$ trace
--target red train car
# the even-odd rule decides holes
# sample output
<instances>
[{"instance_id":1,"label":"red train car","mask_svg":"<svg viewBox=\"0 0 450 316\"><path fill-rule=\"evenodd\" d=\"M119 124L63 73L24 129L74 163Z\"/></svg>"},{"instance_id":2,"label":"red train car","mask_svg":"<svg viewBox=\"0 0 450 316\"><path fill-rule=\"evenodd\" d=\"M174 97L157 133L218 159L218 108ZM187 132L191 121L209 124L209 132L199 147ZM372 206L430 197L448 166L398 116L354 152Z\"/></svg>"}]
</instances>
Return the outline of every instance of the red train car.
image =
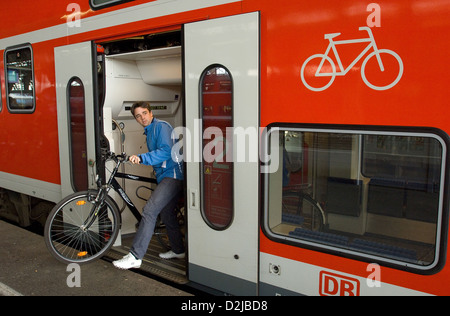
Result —
<instances>
[{"instance_id":1,"label":"red train car","mask_svg":"<svg viewBox=\"0 0 450 316\"><path fill-rule=\"evenodd\" d=\"M73 192L95 186L95 176L106 171L99 155L102 148L131 153L145 152L145 137L129 111L132 102L143 100L152 102L154 115L167 121L184 132L184 148L188 259L183 269L186 282L236 295L362 295L449 294L450 267L445 263L448 250L449 173L448 158L450 123L447 113L449 75L445 68L450 26L450 0L315 1L197 0L101 0L59 1L49 6L43 0L3 4L0 16L4 26L0 31L0 69L1 91L0 118L0 215L27 225L45 216L47 207ZM121 239L135 232L135 219L124 210ZM151 174L148 167L127 166L127 173ZM130 197L138 189L132 182L126 184Z\"/></svg>"}]
</instances>

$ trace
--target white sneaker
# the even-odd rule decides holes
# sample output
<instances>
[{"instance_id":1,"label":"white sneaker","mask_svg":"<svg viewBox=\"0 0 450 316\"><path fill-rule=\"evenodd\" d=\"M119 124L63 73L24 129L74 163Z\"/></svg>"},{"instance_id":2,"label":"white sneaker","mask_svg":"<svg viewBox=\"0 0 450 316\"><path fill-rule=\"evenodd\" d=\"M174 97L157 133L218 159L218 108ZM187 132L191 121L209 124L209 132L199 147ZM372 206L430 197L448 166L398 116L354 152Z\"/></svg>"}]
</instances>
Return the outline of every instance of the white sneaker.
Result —
<instances>
[{"instance_id":1,"label":"white sneaker","mask_svg":"<svg viewBox=\"0 0 450 316\"><path fill-rule=\"evenodd\" d=\"M140 268L142 261L143 260L137 259L130 253L129 254L125 256L121 259L119 260L113 261L113 265L117 268L119 269L126 270L132 268Z\"/></svg>"},{"instance_id":2,"label":"white sneaker","mask_svg":"<svg viewBox=\"0 0 450 316\"><path fill-rule=\"evenodd\" d=\"M159 256L160 258L165 259L171 259L176 258L181 259L185 258L185 253L177 254L171 250L165 253L160 253Z\"/></svg>"}]
</instances>

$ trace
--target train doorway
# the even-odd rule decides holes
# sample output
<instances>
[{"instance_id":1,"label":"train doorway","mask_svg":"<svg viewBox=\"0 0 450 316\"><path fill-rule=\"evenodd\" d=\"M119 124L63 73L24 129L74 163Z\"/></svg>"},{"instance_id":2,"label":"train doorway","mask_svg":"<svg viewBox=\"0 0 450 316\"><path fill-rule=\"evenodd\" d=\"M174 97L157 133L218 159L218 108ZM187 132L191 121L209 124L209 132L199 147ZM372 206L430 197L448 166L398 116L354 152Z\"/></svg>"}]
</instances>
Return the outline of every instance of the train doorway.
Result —
<instances>
[{"instance_id":1,"label":"train doorway","mask_svg":"<svg viewBox=\"0 0 450 316\"><path fill-rule=\"evenodd\" d=\"M104 60L104 91L103 114L104 135L108 142L110 150L117 153L124 152L130 155L144 153L148 151L142 126L135 120L130 111L132 104L138 101L147 101L151 104L153 116L170 124L175 128L184 126L184 120L182 74L182 58L181 29L145 35L99 43L103 56L98 58ZM187 283L186 263L184 259L164 260L159 258L159 254L168 250L165 243L160 242L156 233L143 260L142 270L178 283ZM126 206L118 205L122 210L122 227L120 235L110 255L111 259L118 259L129 252L138 224L137 220ZM156 185L145 182L123 179L121 185L138 209L142 210ZM121 172L138 176L155 178L151 166L126 164ZM185 220L180 220L181 229L185 232ZM180 205L180 210L184 216L184 205ZM110 168L107 163L105 169L106 173ZM120 202L120 197L115 200Z\"/></svg>"},{"instance_id":2,"label":"train doorway","mask_svg":"<svg viewBox=\"0 0 450 316\"><path fill-rule=\"evenodd\" d=\"M55 48L55 66L57 93L61 181L61 198L77 191L82 191L96 186L95 175L99 174L108 176L112 167L108 162L104 165L99 154L103 148L118 153L125 152L130 155L147 152L146 140L142 127L136 122L130 111L131 105L138 101L150 101L154 117L169 122L173 127L184 126L184 118L182 100L182 62L181 29L169 31L98 43L87 42ZM163 261L157 254L168 251L154 237L141 269L179 283L187 283L185 260ZM120 258L129 251L137 226L137 220L124 204L119 203L122 217L121 231L113 248L108 256L112 259ZM151 194L154 184L123 179L121 185L138 209L142 209ZM128 164L119 172L153 178L153 169L148 166Z\"/></svg>"}]
</instances>

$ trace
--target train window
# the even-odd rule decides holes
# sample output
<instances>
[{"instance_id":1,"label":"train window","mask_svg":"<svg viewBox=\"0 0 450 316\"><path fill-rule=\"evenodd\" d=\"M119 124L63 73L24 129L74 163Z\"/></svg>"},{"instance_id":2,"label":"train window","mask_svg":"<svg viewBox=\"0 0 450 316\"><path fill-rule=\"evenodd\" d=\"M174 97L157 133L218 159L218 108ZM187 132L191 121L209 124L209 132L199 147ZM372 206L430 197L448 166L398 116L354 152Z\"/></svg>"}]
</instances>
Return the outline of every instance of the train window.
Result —
<instances>
[{"instance_id":1,"label":"train window","mask_svg":"<svg viewBox=\"0 0 450 316\"><path fill-rule=\"evenodd\" d=\"M233 127L233 95L232 78L229 71L225 67L218 65L212 65L203 72L201 79L201 114L203 134L202 189L203 202L202 205L202 215L208 225L215 229L222 230L227 228L232 222L234 209L233 204L233 165L231 151L233 147L233 137L232 133L227 133L227 128Z\"/></svg>"},{"instance_id":2,"label":"train window","mask_svg":"<svg viewBox=\"0 0 450 316\"><path fill-rule=\"evenodd\" d=\"M127 2L133 1L135 0L90 0L89 2L92 9L96 10L111 6L112 6Z\"/></svg>"},{"instance_id":3,"label":"train window","mask_svg":"<svg viewBox=\"0 0 450 316\"><path fill-rule=\"evenodd\" d=\"M85 108L85 95L84 86L80 78L74 77L69 82L67 87L68 91L68 102L70 117L70 137L71 159L72 180L72 184L74 191L83 191L88 189L88 177L87 154L86 131Z\"/></svg>"},{"instance_id":4,"label":"train window","mask_svg":"<svg viewBox=\"0 0 450 316\"><path fill-rule=\"evenodd\" d=\"M31 45L25 45L20 47L5 49L5 69L6 93L7 105L10 112L15 113L32 113L35 108L34 72L33 69L33 57Z\"/></svg>"},{"instance_id":5,"label":"train window","mask_svg":"<svg viewBox=\"0 0 450 316\"><path fill-rule=\"evenodd\" d=\"M331 130L319 130L284 127L278 129L279 136L277 148L272 150L272 154L278 154L280 166L276 172L265 174L265 208L264 229L267 235L276 240L288 243L355 257L401 268L413 268L419 273L436 268L442 257L440 253L444 197L444 180L447 146L444 138L426 131L422 133Z\"/></svg>"},{"instance_id":6,"label":"train window","mask_svg":"<svg viewBox=\"0 0 450 316\"><path fill-rule=\"evenodd\" d=\"M2 90L2 81L0 78L0 113L1 113L3 105L3 101Z\"/></svg>"}]
</instances>

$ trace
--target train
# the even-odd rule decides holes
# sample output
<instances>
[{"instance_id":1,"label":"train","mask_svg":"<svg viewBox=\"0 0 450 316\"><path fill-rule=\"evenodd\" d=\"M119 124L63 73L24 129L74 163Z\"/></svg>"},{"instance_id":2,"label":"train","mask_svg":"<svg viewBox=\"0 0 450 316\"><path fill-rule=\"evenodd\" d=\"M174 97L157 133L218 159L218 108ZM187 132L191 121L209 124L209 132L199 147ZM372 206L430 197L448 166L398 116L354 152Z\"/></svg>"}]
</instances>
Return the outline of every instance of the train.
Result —
<instances>
[{"instance_id":1,"label":"train","mask_svg":"<svg viewBox=\"0 0 450 316\"><path fill-rule=\"evenodd\" d=\"M96 188L96 177L109 171L102 157L103 150L133 154L146 152L145 135L129 110L134 101L150 101L154 116L170 123L182 141L184 187L185 235L188 256L182 263L184 280L191 285L224 294L256 296L289 295L354 296L377 295L450 295L450 266L446 262L449 246L449 175L450 117L447 113L450 77L444 62L448 58L450 22L450 0L309 1L272 0L62 0L49 4L42 0L3 3L0 12L0 70L1 92L0 115L0 216L26 226L43 221L53 205L73 192ZM136 231L136 220L125 208L122 213L122 227L117 247ZM139 204L139 185L124 179L127 195ZM151 167L126 165L125 173L151 176ZM169 263L161 262L159 267L170 274Z\"/></svg>"}]
</instances>

